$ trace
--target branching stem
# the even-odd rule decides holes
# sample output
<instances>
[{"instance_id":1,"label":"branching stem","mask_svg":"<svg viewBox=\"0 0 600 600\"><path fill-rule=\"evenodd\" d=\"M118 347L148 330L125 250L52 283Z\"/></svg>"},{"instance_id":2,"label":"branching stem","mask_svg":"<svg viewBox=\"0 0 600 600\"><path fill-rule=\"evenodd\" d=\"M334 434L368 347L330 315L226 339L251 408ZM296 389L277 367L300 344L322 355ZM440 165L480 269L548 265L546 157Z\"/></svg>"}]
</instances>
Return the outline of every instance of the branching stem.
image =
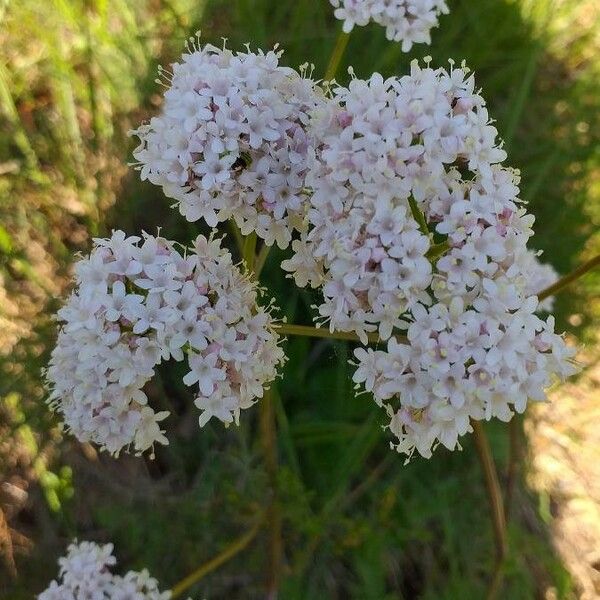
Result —
<instances>
[{"instance_id":1,"label":"branching stem","mask_svg":"<svg viewBox=\"0 0 600 600\"><path fill-rule=\"evenodd\" d=\"M597 255L584 263L570 273L566 275L550 286L548 287L538 294L538 299L541 301L561 291L573 282L580 278L589 271L598 266L600 266L600 255Z\"/></svg>"},{"instance_id":2,"label":"branching stem","mask_svg":"<svg viewBox=\"0 0 600 600\"><path fill-rule=\"evenodd\" d=\"M356 333L352 332L341 332L337 331L331 332L328 328L282 323L275 324L276 331L282 335L292 335L310 337L321 338L336 339L360 342L360 339ZM371 332L366 335L370 343L378 343L380 340L379 335L375 332Z\"/></svg>"}]
</instances>

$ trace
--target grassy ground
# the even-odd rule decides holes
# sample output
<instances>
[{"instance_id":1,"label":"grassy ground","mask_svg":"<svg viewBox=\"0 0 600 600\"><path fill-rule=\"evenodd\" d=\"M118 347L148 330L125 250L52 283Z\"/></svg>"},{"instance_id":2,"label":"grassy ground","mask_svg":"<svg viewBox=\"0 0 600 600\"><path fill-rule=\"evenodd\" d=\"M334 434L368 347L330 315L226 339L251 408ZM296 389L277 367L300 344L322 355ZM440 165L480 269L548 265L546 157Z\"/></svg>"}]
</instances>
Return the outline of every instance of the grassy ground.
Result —
<instances>
[{"instance_id":1,"label":"grassy ground","mask_svg":"<svg viewBox=\"0 0 600 600\"><path fill-rule=\"evenodd\" d=\"M250 529L265 506L269 483L262 459L258 410L247 416L239 429L225 431L215 424L197 434L196 419L178 364L164 367L148 392L153 402L177 413L169 422L171 445L150 463L125 457L115 461L58 436L42 405L38 374L53 333L47 317L65 283L64 275L74 250L86 247L89 233L106 233L113 227L153 231L160 225L167 236L188 241L201 228L184 222L159 192L124 169L129 153L126 129L157 111L159 87L153 83L157 61L175 59L184 37L201 27L206 42L228 37L231 48L246 42L265 48L279 42L286 50L284 63L295 66L310 60L322 75L339 29L326 0L210 0L206 3L100 0L88 3L56 0L40 15L38 2L5 3L0 35L9 59L0 65L3 137L0 142L0 264L7 300L0 305L12 333L2 362L0 440L0 478L25 493L0 498L12 529L34 542L27 555L17 553L18 578L0 589L0 598L21 600L40 590L56 572L54 562L71 538L115 541L120 563L128 568L147 568L168 587ZM268 535L262 531L244 552L204 579L193 592L198 598L261 598L267 578L279 580L282 599L484 598L493 564L494 548L486 497L472 440L466 438L463 452L440 452L430 461L416 460L406 467L388 448L375 407L366 397L354 398L347 361L352 349L345 343L293 339L286 346L290 359L274 400L278 431L278 484L283 536L283 562L275 567L267 552ZM475 72L509 151L509 163L522 169L522 197L528 200L538 222L534 246L562 273L599 247L600 202L598 136L599 61L592 51L600 35L593 2L538 0L450 0L451 12L433 34L433 45L403 56L376 25L354 31L344 61L360 75L404 73L411 58L431 55L435 64L464 59ZM570 577L554 553L531 492L519 484L509 526L510 554L501 598L534 599L552 587L559 598L576 597ZM591 339L599 277L591 276L558 302L559 327ZM274 251L263 277L285 315L296 322L309 324L312 295L290 287L277 267L281 257ZM509 441L505 425L487 426L504 483ZM11 537L18 551L30 545L13 532ZM0 541L6 549L8 537L0 525Z\"/></svg>"}]
</instances>

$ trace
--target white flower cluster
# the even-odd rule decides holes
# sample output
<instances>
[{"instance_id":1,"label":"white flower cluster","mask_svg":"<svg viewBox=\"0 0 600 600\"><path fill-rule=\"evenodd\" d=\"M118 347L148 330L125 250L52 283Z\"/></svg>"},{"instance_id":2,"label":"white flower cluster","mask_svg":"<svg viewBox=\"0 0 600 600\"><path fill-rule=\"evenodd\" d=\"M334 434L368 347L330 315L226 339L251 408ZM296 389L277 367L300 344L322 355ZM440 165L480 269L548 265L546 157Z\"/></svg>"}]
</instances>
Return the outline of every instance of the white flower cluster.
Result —
<instances>
[{"instance_id":1,"label":"white flower cluster","mask_svg":"<svg viewBox=\"0 0 600 600\"><path fill-rule=\"evenodd\" d=\"M290 68L279 66L280 51L235 53L209 45L201 46L193 43L181 62L173 64L162 113L132 133L140 138L140 144L134 152L142 178L162 187L166 195L175 199L182 215L189 221L204 219L210 227L232 216L244 235L254 231L270 246L275 242L283 249L289 244L295 225L295 217L302 207L308 143L306 128L309 113L323 98L314 82Z\"/></svg>"},{"instance_id":2,"label":"white flower cluster","mask_svg":"<svg viewBox=\"0 0 600 600\"><path fill-rule=\"evenodd\" d=\"M334 331L354 331L365 344L371 334L388 343L386 349L357 349L354 382L373 394L376 402L387 410L398 451L429 456L437 443L453 449L474 419L497 417L508 421L514 411L521 412L529 399L542 400L553 377L573 374L572 351L554 331L554 320L534 314L551 306L548 300L540 304L535 294L556 278L552 268L542 266L527 246L533 222L518 198L519 173L501 165L506 156L472 76L466 68L435 69L412 62L410 75L385 79L378 74L323 93L310 79L278 64L280 52L238 53L194 43L181 62L173 65L162 114L134 132L142 140L135 154L143 178L163 187L189 221L204 219L211 227L232 216L245 236L254 231L269 245L288 246L296 229L292 256L281 264L299 284L323 291L318 317ZM94 441L114 453L131 444L138 453L165 439L158 424L167 414L149 409L142 388L162 360L188 358L190 369L183 382L199 387L200 426L213 416L228 424L259 397L284 360L268 312L256 307L256 289L232 264L231 258L216 241L198 237L191 255L180 255L167 240L146 236L144 242L117 232L110 240L99 241L90 258L77 265L79 289L59 315L64 322L48 373L55 404L79 439ZM354 2L336 2L336 15L351 24L392 17L408 24L389 27L408 44L429 39L424 23L435 23L446 4L429 0Z\"/></svg>"},{"instance_id":3,"label":"white flower cluster","mask_svg":"<svg viewBox=\"0 0 600 600\"><path fill-rule=\"evenodd\" d=\"M335 9L334 13L336 18L343 21L343 29L347 34L356 26L364 26L372 21L386 28L386 36L389 41L402 42L402 52L409 52L414 43L431 43L430 29L438 26L440 15L449 13L448 8L445 0L329 0Z\"/></svg>"},{"instance_id":4,"label":"white flower cluster","mask_svg":"<svg viewBox=\"0 0 600 600\"><path fill-rule=\"evenodd\" d=\"M441 302L429 307L418 305L412 310L413 320L408 329L408 344L400 343L393 337L388 341L387 350L358 349L354 352L359 364L353 379L372 393L378 405L385 408L390 418L389 430L398 438L395 449L410 456L415 449L424 457L430 457L432 449L439 443L451 450L456 448L459 437L471 430L470 420L498 418L509 422L514 412L523 413L528 400L541 401L546 399L545 389L551 384L553 374L564 378L576 372L571 362L574 351L566 346L562 337L554 333L554 321L551 316L546 322L533 313L538 308L537 297L532 296L511 311L494 295L484 296L474 302L473 308L465 309L461 298L456 298L448 305Z\"/></svg>"},{"instance_id":5,"label":"white flower cluster","mask_svg":"<svg viewBox=\"0 0 600 600\"><path fill-rule=\"evenodd\" d=\"M526 246L534 220L518 202L518 174L499 165L506 155L496 141L496 130L490 123L483 98L474 91L474 82L464 68L450 70L421 68L414 62L409 76L384 80L377 73L367 81L353 80L348 88L335 89L333 100L314 121L317 144L308 180L314 191L307 214L308 229L294 244L295 255L281 266L292 272L299 285L323 286L324 302L318 309L332 329L353 330L366 342L367 332L377 329L381 340L389 340L387 350L356 350L358 362L353 381L364 386L391 415L391 430L399 439L396 449L410 454L415 448L426 457L438 441L453 449L459 436L469 430L469 419L497 417L508 420L514 410L523 411L528 398L541 400L554 374L564 378L575 371L570 360L574 353L553 330L553 318L543 321L533 313L540 308L533 286L549 278ZM393 334L396 329L408 329L407 343L399 343Z\"/></svg>"},{"instance_id":6,"label":"white flower cluster","mask_svg":"<svg viewBox=\"0 0 600 600\"><path fill-rule=\"evenodd\" d=\"M140 572L130 571L124 576L114 575L108 570L116 564L112 544L101 545L85 541L69 544L66 557L59 558L61 582L52 581L47 589L37 596L37 600L168 600L171 596L171 591L161 592L156 579L152 578L146 569Z\"/></svg>"},{"instance_id":7,"label":"white flower cluster","mask_svg":"<svg viewBox=\"0 0 600 600\"><path fill-rule=\"evenodd\" d=\"M309 225L301 240L293 241L294 256L281 266L292 272L298 285L322 286L325 301L319 308L321 316L330 322L331 330L355 331L366 341L366 332L377 329L384 340L390 337L393 328L402 326L401 315L417 301L427 301L433 273L427 253L435 251L431 237L417 221L424 210L430 220L445 222L437 227L445 235L454 228L461 231L458 210L462 206L472 220L477 217L464 197L465 190L457 168L463 167L483 174L494 182L491 164L505 159L504 151L495 146L496 129L490 125L483 98L474 92L474 82L464 69L454 69L449 73L442 69L422 68L414 61L408 77L384 79L376 73L368 81L353 79L348 88L336 87L332 100L315 115L313 123L316 149L307 181L314 191L307 217ZM468 252L472 245L462 249L463 244L456 238L457 251ZM481 247L493 232L493 227L476 246ZM445 216L440 212L451 205L453 214ZM460 294L458 283L449 291ZM467 271L472 262L466 262L462 270Z\"/></svg>"},{"instance_id":8,"label":"white flower cluster","mask_svg":"<svg viewBox=\"0 0 600 600\"><path fill-rule=\"evenodd\" d=\"M198 421L201 427L213 416L225 423L237 422L240 410L250 407L263 393L264 386L274 379L284 358L269 312L257 305L257 288L233 263L229 252L221 248L219 240L198 236L189 252L179 253L172 242L145 234L143 241L116 230L110 239L97 239L91 255L76 264L77 288L57 315L63 323L47 372L47 379L52 389L50 404L61 413L67 427L82 441L92 441L115 455L130 445L142 453L155 443L168 444L158 424L170 413L154 411L148 404L143 389L159 363L170 358L180 361L187 355L190 370L183 383L199 387L195 404L202 411Z\"/></svg>"}]
</instances>

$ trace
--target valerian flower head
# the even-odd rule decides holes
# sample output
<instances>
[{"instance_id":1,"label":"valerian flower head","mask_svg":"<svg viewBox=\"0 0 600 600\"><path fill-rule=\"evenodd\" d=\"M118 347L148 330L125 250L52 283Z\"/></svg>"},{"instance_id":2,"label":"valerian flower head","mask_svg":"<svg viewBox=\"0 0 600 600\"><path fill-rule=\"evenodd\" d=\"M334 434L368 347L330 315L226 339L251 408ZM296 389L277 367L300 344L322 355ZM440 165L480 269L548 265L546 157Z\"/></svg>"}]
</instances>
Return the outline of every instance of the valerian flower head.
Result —
<instances>
[{"instance_id":1,"label":"valerian flower head","mask_svg":"<svg viewBox=\"0 0 600 600\"><path fill-rule=\"evenodd\" d=\"M307 183L312 190L301 239L293 242L294 256L281 265L293 274L297 284L323 288L324 301L318 310L332 330L354 331L365 340L367 332L378 330L382 339L388 339L394 328L406 327L401 316L417 302L430 303L434 270L428 256L437 242L419 221L420 217L438 227L440 238L453 234L450 243L462 252L464 236L483 232L489 225L475 214L476 198L470 205L465 198L470 194L495 193L510 197L516 188L504 182L509 176L494 165L505 158L505 153L496 142L496 130L490 123L483 98L474 91L474 80L464 67L452 70L421 68L415 60L407 77L385 79L377 73L367 80L353 79L348 87L335 87L330 102L314 112L312 125L315 147L312 152ZM452 271L453 291L472 286L472 256L451 256L439 268ZM501 246L484 237L493 258L503 258ZM470 171L477 179L463 184L459 169ZM518 220L517 207L510 203L510 216ZM457 270L455 258L462 259Z\"/></svg>"},{"instance_id":2,"label":"valerian flower head","mask_svg":"<svg viewBox=\"0 0 600 600\"><path fill-rule=\"evenodd\" d=\"M483 294L472 308L465 308L459 298L449 305L441 302L428 308L418 304L412 312L413 320L408 327L408 343L398 343L391 337L386 350L356 350L357 368L353 378L356 384L371 392L377 404L385 408L390 418L389 429L396 437L395 450L411 455L415 449L423 456L430 457L433 448L440 443L451 450L459 446L458 438L471 430L470 419L478 420L496 418L509 421L515 412L522 413L529 401L545 401L545 390L556 376L563 379L576 372L572 360L574 349L567 347L563 338L554 333L554 322L551 317L544 320L533 312L539 307L536 296L525 298L517 309L509 310Z\"/></svg>"},{"instance_id":3,"label":"valerian flower head","mask_svg":"<svg viewBox=\"0 0 600 600\"><path fill-rule=\"evenodd\" d=\"M367 332L377 330L380 338L387 341L387 350L356 350L355 383L373 394L376 403L387 410L398 451L429 456L437 443L454 450L460 437L470 430L470 419L510 419L515 412L523 412L528 400L545 400L545 390L556 376L563 379L576 371L572 360L574 352L554 330L553 317L543 319L535 313L550 308L548 301L539 304L536 294L556 277L551 268L540 264L535 253L527 248L534 222L518 198L518 173L499 164L506 158L484 104L465 68L449 70L422 68L413 62L410 76L385 80L376 74L367 81L353 80L348 88L336 88L331 102L316 119L317 142L308 181L314 190L301 239L293 243L294 256L282 265L292 273L298 283L322 288L324 300L318 310L333 330L355 331L366 343ZM397 342L398 330L406 331L402 345Z\"/></svg>"},{"instance_id":4,"label":"valerian flower head","mask_svg":"<svg viewBox=\"0 0 600 600\"><path fill-rule=\"evenodd\" d=\"M275 243L283 249L289 244L303 199L309 142L306 128L310 112L324 99L322 94L303 68L301 73L278 64L282 51L233 52L228 49L191 42L180 63L172 64L172 73L162 72L168 83L161 114L131 133L140 138L140 144L134 152L142 178L162 187L166 195L176 200L180 212L189 221L203 220L212 227L232 216L244 235L254 232L269 245Z\"/></svg>"},{"instance_id":5,"label":"valerian flower head","mask_svg":"<svg viewBox=\"0 0 600 600\"><path fill-rule=\"evenodd\" d=\"M370 21L385 27L387 40L401 42L403 52L409 52L415 43L431 44L430 30L439 25L439 19L440 15L449 13L448 8L445 0L330 0L336 18L343 21L343 31L349 33L355 26L366 26Z\"/></svg>"},{"instance_id":6,"label":"valerian flower head","mask_svg":"<svg viewBox=\"0 0 600 600\"><path fill-rule=\"evenodd\" d=\"M112 544L99 545L93 542L84 541L79 543L75 542L68 546L67 555L59 559L60 575L59 581L52 581L47 589L37 596L37 600L134 600L169 600L172 592L159 590L157 580L151 577L146 569L140 572L130 571L124 576L114 575L109 569L116 565Z\"/></svg>"},{"instance_id":7,"label":"valerian flower head","mask_svg":"<svg viewBox=\"0 0 600 600\"><path fill-rule=\"evenodd\" d=\"M182 381L198 390L195 405L200 409L199 423L201 427L213 416L225 423L238 422L240 410L249 407L262 396L265 385L274 379L284 359L270 313L258 305L256 287L232 262L231 254L220 246L220 240L198 236L190 250L181 255L172 242L145 234L143 239L115 231L110 239L96 239L91 255L79 261L75 267L77 288L57 315L62 324L46 375L51 390L50 403L61 415L67 428L80 440L93 442L114 455L131 446L138 454L168 441L160 425L169 412L155 412L148 404L144 386L152 377L158 364L171 358L181 362L186 356L190 370Z\"/></svg>"}]
</instances>

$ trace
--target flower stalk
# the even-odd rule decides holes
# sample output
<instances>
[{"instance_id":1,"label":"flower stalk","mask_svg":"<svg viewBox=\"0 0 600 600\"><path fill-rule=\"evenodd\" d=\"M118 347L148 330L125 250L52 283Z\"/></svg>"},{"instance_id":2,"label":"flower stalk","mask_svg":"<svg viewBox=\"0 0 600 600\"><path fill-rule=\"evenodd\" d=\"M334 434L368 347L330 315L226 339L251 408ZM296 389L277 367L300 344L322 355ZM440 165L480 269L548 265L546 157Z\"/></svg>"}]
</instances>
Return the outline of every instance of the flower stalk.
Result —
<instances>
[{"instance_id":1,"label":"flower stalk","mask_svg":"<svg viewBox=\"0 0 600 600\"><path fill-rule=\"evenodd\" d=\"M488 439L482 425L479 421L471 420L475 445L482 470L492 518L496 551L496 558L494 571L487 598L491 599L495 597L500 587L502 579L502 567L508 551L508 544L506 522L503 500L497 471L493 459Z\"/></svg>"},{"instance_id":2,"label":"flower stalk","mask_svg":"<svg viewBox=\"0 0 600 600\"><path fill-rule=\"evenodd\" d=\"M221 552L210 560L204 563L189 575L174 586L171 591L171 598L172 600L177 598L207 575L231 559L246 548L256 536L264 523L265 517L263 515L248 532L236 539Z\"/></svg>"},{"instance_id":3,"label":"flower stalk","mask_svg":"<svg viewBox=\"0 0 600 600\"><path fill-rule=\"evenodd\" d=\"M561 291L573 282L577 280L594 268L600 265L600 255L597 255L584 263L578 267L573 271L560 279L556 282L539 293L538 296L539 302Z\"/></svg>"},{"instance_id":4,"label":"flower stalk","mask_svg":"<svg viewBox=\"0 0 600 600\"><path fill-rule=\"evenodd\" d=\"M326 81L330 81L334 79L339 67L342 58L347 47L350 36L350 34L343 31L341 31L338 36L331 56L327 67L324 79Z\"/></svg>"},{"instance_id":5,"label":"flower stalk","mask_svg":"<svg viewBox=\"0 0 600 600\"><path fill-rule=\"evenodd\" d=\"M266 587L268 599L276 600L281 576L281 568L283 549L281 512L278 499L278 462L276 420L273 403L273 394L271 389L266 389L259 405L259 428L264 461L269 483L270 493L269 504L266 513L266 517L268 528L268 538L267 557L268 563ZM249 272L257 279L270 247L264 245L257 257L256 252L257 237L255 232L244 238L243 258Z\"/></svg>"}]
</instances>

